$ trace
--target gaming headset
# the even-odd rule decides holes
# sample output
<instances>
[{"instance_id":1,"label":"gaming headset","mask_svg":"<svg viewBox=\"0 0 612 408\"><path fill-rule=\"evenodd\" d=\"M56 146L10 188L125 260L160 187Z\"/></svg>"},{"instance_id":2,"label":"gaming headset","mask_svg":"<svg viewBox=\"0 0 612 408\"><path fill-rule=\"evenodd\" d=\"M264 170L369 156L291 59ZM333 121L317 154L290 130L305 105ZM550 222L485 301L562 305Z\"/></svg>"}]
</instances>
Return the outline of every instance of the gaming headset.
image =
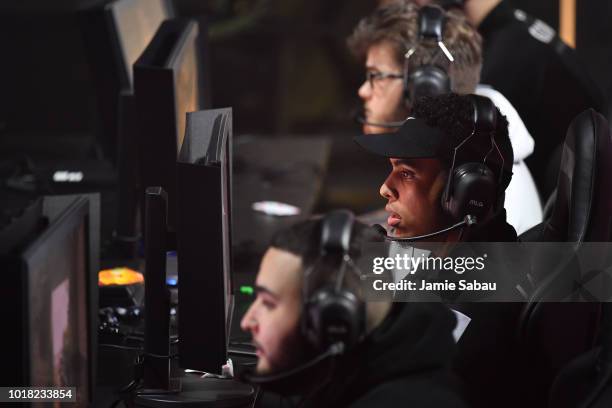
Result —
<instances>
[{"instance_id":1,"label":"gaming headset","mask_svg":"<svg viewBox=\"0 0 612 408\"><path fill-rule=\"evenodd\" d=\"M450 79L447 72L439 66L429 63L413 68L410 63L412 56L420 45L426 43L434 44L442 50L450 62L455 61L443 42L443 33L446 21L445 11L441 7L433 6L424 6L419 10L418 23L418 31L417 44L409 48L405 55L404 64L404 93L406 104L408 105L417 98L423 96L433 96L443 94L450 93L451 89Z\"/></svg>"},{"instance_id":2,"label":"gaming headset","mask_svg":"<svg viewBox=\"0 0 612 408\"><path fill-rule=\"evenodd\" d=\"M321 235L318 258L304 274L303 291L303 306L300 323L301 333L315 352L315 356L302 364L281 373L260 375L248 370L240 374L244 381L281 392L292 384L292 381L299 381L299 377L328 358L340 355L358 343L365 334L365 305L360 297L343 284L347 268L351 268L353 273L359 271L349 254L351 236L354 222L354 215L348 210L338 210L327 214L321 221ZM323 278L324 284L309 292L318 283L312 281L317 278ZM330 272L335 272L335 278L329 279ZM328 268L323 271L317 268Z\"/></svg>"},{"instance_id":3,"label":"gaming headset","mask_svg":"<svg viewBox=\"0 0 612 408\"><path fill-rule=\"evenodd\" d=\"M315 350L324 351L334 347L340 347L340 353L356 345L365 333L365 305L358 295L349 289L344 283L348 268L351 273L359 272L349 254L350 244L354 221L354 215L348 210L338 210L329 213L322 219L319 252L319 257L309 269L305 271L303 289L303 307L300 326L304 336ZM334 280L324 279L325 283L310 293L314 285L313 279L324 277L330 273L334 273Z\"/></svg>"},{"instance_id":4,"label":"gaming headset","mask_svg":"<svg viewBox=\"0 0 612 408\"><path fill-rule=\"evenodd\" d=\"M455 147L449 177L442 198L442 208L455 220L463 219L467 215L472 215L481 220L490 210L496 206L498 198L498 187L501 183L501 178L503 171L503 156L499 150L493 136L497 126L497 111L495 106L489 98L476 95L471 95L472 102L474 107L473 130L472 134ZM483 162L470 162L455 166L455 162L458 151L476 135L488 135L491 141L491 149L483 158ZM500 170L500 177L497 181L495 176L486 163L488 156L495 148L502 159L502 166Z\"/></svg>"},{"instance_id":5,"label":"gaming headset","mask_svg":"<svg viewBox=\"0 0 612 408\"><path fill-rule=\"evenodd\" d=\"M451 92L451 83L447 72L439 66L429 63L416 67L412 67L411 58L420 46L427 43L437 46L444 54L451 63L455 60L443 42L443 34L446 21L446 17L444 9L438 6L431 6L427 5L419 8L417 44L406 44L407 51L404 57L403 78L403 92L405 105L409 108L412 102L422 96L435 96ZM400 128L405 121L381 122L369 122L362 114L357 116L357 121L363 124L387 128Z\"/></svg>"},{"instance_id":6,"label":"gaming headset","mask_svg":"<svg viewBox=\"0 0 612 408\"><path fill-rule=\"evenodd\" d=\"M468 227L482 221L491 210L496 210L503 201L503 191L500 191L504 169L504 159L495 141L494 137L497 124L497 109L489 98L477 95L470 95L473 106L473 130L471 134L454 148L451 167L445 188L441 198L442 209L451 216L455 223L447 228L423 235L399 238L387 236L385 228L379 225L374 226L386 240L402 242L411 242L431 238L451 231L458 228ZM458 151L474 137L481 137L488 134L491 144L491 148L483 157L482 162L469 162L456 166L456 159ZM497 179L486 163L489 155L495 150L501 159L499 178Z\"/></svg>"},{"instance_id":7,"label":"gaming headset","mask_svg":"<svg viewBox=\"0 0 612 408\"><path fill-rule=\"evenodd\" d=\"M446 10L449 10L454 8L463 9L465 2L465 0L439 0L435 3Z\"/></svg>"}]
</instances>

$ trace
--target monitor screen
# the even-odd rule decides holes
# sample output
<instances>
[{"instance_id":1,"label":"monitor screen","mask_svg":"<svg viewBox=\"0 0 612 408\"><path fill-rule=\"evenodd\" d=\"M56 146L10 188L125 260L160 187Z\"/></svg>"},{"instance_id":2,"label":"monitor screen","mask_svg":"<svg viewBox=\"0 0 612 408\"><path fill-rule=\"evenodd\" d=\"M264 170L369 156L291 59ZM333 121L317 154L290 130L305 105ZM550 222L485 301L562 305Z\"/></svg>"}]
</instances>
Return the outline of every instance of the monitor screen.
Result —
<instances>
[{"instance_id":1,"label":"monitor screen","mask_svg":"<svg viewBox=\"0 0 612 408\"><path fill-rule=\"evenodd\" d=\"M107 4L106 8L112 17L110 31L116 34L118 58L116 57L117 67L121 74L122 88L131 89L133 82L132 66L142 53L155 35L156 31L164 20L173 17L171 2L167 0L118 0Z\"/></svg>"},{"instance_id":2,"label":"monitor screen","mask_svg":"<svg viewBox=\"0 0 612 408\"><path fill-rule=\"evenodd\" d=\"M175 95L176 133L177 147L178 145L177 158L182 144L185 132L186 112L193 112L199 109L199 99L198 90L200 86L198 75L199 67L197 40L198 31L194 25L180 39L179 43L170 56L168 64L172 69L174 74Z\"/></svg>"},{"instance_id":3,"label":"monitor screen","mask_svg":"<svg viewBox=\"0 0 612 408\"><path fill-rule=\"evenodd\" d=\"M87 198L79 197L70 203L66 208L23 253L25 292L22 296L26 337L25 364L26 373L24 381L28 386L77 387L77 399L83 406L90 400L92 389L92 360L91 337L90 322L92 318L90 298L88 227L89 204Z\"/></svg>"}]
</instances>

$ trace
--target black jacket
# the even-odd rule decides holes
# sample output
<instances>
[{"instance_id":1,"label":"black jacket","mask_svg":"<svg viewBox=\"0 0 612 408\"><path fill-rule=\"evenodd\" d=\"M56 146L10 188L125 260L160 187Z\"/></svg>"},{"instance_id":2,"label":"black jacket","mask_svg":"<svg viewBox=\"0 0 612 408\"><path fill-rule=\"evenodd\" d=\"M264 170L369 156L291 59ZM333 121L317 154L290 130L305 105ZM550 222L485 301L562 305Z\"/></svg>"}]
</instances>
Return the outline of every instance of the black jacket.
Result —
<instances>
[{"instance_id":1,"label":"black jacket","mask_svg":"<svg viewBox=\"0 0 612 408\"><path fill-rule=\"evenodd\" d=\"M394 303L390 313L382 324L372 332L362 344L339 361L331 380L325 388L310 399L307 406L314 407L350 407L354 408L375 407L435 407L439 408L467 406L455 388L448 370L448 365L453 354L455 346L451 333L456 321L454 315L443 304L407 303Z\"/></svg>"},{"instance_id":2,"label":"black jacket","mask_svg":"<svg viewBox=\"0 0 612 408\"><path fill-rule=\"evenodd\" d=\"M549 162L550 156L563 141L570 122L577 114L591 107L601 111L603 104L603 95L580 64L574 51L562 42L551 28L520 11L515 11L507 2L503 1L490 12L478 28L483 38L483 65L481 73L481 82L492 86L506 96L517 110L535 141L535 151L526 161L532 172L544 199L554 186L558 170L558 159L555 164Z\"/></svg>"},{"instance_id":3,"label":"black jacket","mask_svg":"<svg viewBox=\"0 0 612 408\"><path fill-rule=\"evenodd\" d=\"M475 302L473 303L456 303L448 306L472 318L470 322L457 344L457 350L452 364L453 370L463 384L467 399L471 405L477 408L483 407L524 407L539 406L540 401L546 394L546 389L532 389L531 384L537 383L531 375L537 375L537 370L532 370L524 350L517 340L517 328L524 303L487 303ZM478 226L476 230L467 237L469 242L517 242L515 229L506 222L505 211L501 211L497 216ZM523 278L528 265L516 268L508 268L510 273L516 273L518 282ZM517 260L508 260L507 265L511 264Z\"/></svg>"}]
</instances>

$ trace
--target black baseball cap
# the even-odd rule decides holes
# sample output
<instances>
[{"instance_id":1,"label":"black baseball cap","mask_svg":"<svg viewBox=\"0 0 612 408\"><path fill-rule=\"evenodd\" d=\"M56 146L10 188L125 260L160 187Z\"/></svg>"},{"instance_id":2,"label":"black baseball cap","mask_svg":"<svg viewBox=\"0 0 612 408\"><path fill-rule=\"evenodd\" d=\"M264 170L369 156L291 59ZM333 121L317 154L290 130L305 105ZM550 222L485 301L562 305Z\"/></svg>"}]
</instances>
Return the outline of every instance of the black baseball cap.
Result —
<instances>
[{"instance_id":1,"label":"black baseball cap","mask_svg":"<svg viewBox=\"0 0 612 408\"><path fill-rule=\"evenodd\" d=\"M428 125L424 119L409 117L396 132L383 134L368 134L356 136L353 140L361 147L374 154L390 158L410 159L437 158L448 162L452 160L455 149L461 141L456 140L440 129ZM504 188L508 185L512 176L512 169L514 157L510 141L508 137L503 140L495 139L499 152L491 151L487 159L490 168L499 175L499 170L503 167L502 176ZM490 142L476 143L477 139L482 141L477 132L473 143L467 143L458 150L456 165L472 161L482 161L491 148Z\"/></svg>"},{"instance_id":2,"label":"black baseball cap","mask_svg":"<svg viewBox=\"0 0 612 408\"><path fill-rule=\"evenodd\" d=\"M390 158L401 158L405 159L420 158L436 158L447 159L452 158L452 153L455 147L452 140L441 130L430 126L422 119L409 117L396 132L383 134L368 134L356 136L353 141L371 153Z\"/></svg>"}]
</instances>

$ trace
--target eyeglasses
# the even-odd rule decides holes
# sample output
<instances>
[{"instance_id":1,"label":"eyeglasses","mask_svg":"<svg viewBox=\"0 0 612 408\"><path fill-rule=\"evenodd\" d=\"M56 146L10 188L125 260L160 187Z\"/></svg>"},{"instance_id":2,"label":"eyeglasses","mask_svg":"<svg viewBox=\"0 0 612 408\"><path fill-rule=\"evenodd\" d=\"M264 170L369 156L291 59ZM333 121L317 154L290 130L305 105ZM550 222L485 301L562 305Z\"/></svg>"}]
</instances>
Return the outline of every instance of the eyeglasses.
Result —
<instances>
[{"instance_id":1,"label":"eyeglasses","mask_svg":"<svg viewBox=\"0 0 612 408\"><path fill-rule=\"evenodd\" d=\"M376 83L380 83L383 79L403 79L404 75L396 73L391 73L375 71L366 71L366 79L369 83L371 88L374 89Z\"/></svg>"}]
</instances>

